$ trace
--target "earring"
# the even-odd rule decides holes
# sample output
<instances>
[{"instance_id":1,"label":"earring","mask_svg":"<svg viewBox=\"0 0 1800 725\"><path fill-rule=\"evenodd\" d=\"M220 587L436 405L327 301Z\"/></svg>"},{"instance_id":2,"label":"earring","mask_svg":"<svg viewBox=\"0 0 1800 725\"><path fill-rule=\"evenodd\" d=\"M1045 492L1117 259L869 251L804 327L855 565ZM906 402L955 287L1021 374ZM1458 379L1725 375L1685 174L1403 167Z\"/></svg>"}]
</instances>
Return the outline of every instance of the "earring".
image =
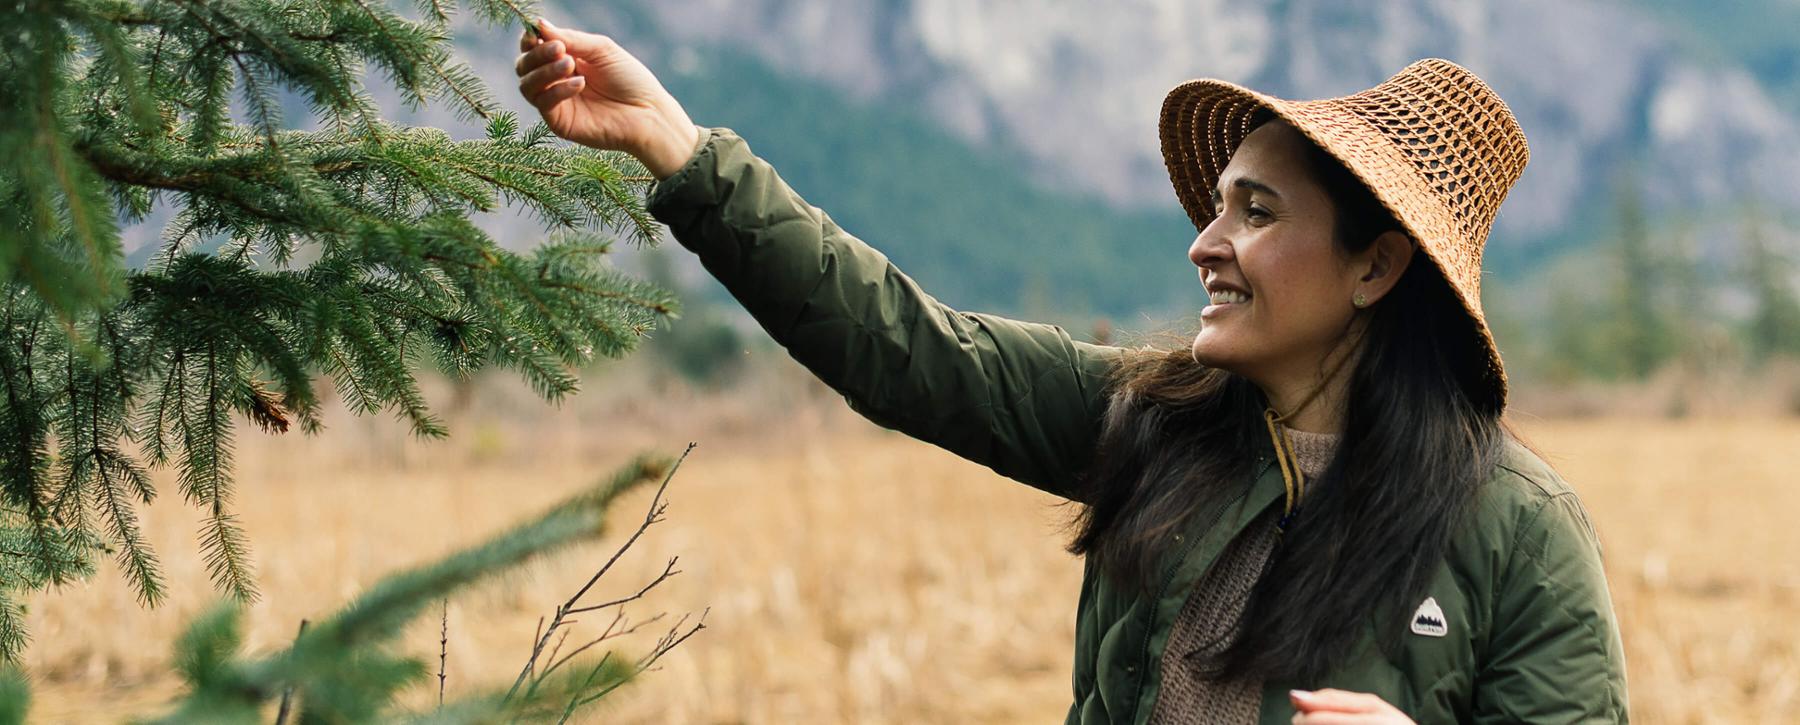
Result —
<instances>
[{"instance_id":1,"label":"earring","mask_svg":"<svg viewBox=\"0 0 1800 725\"><path fill-rule=\"evenodd\" d=\"M1362 308L1366 307L1368 303L1367 299L1363 293L1359 292L1354 295L1353 304L1356 308Z\"/></svg>"}]
</instances>

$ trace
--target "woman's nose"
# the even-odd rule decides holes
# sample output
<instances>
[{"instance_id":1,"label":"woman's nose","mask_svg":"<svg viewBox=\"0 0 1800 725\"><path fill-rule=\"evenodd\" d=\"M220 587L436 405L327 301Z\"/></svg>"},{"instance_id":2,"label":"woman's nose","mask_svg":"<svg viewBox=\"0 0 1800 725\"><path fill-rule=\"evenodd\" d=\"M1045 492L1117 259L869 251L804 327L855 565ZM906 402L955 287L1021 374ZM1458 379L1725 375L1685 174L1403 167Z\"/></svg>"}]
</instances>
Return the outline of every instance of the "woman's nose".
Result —
<instances>
[{"instance_id":1,"label":"woman's nose","mask_svg":"<svg viewBox=\"0 0 1800 725\"><path fill-rule=\"evenodd\" d=\"M1232 246L1217 229L1217 219L1198 234L1188 250L1189 260L1198 267L1210 268L1230 260L1233 254Z\"/></svg>"}]
</instances>

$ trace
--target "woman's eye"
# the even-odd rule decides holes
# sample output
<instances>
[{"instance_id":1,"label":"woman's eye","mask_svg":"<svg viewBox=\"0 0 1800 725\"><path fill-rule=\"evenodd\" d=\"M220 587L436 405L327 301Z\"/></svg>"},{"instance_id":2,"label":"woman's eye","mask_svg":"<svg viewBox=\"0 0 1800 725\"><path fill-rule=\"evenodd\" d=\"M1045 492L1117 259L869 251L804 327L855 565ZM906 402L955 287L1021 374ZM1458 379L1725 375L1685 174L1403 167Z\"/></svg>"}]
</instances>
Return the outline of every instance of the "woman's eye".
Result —
<instances>
[{"instance_id":1,"label":"woman's eye","mask_svg":"<svg viewBox=\"0 0 1800 725\"><path fill-rule=\"evenodd\" d=\"M1248 218L1254 221L1265 221L1273 218L1268 210L1258 205L1251 204L1247 207L1245 213Z\"/></svg>"}]
</instances>

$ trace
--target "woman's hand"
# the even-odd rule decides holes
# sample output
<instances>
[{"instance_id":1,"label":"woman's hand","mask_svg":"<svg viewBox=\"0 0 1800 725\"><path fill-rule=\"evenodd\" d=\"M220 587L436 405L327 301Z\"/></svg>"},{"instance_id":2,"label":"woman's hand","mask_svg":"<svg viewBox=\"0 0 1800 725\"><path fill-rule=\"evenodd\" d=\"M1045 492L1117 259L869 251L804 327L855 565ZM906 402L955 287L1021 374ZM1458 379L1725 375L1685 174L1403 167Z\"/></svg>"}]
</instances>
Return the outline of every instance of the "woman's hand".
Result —
<instances>
[{"instance_id":1,"label":"woman's hand","mask_svg":"<svg viewBox=\"0 0 1800 725\"><path fill-rule=\"evenodd\" d=\"M1350 692L1331 689L1313 691L1290 690L1290 699L1297 712L1292 720L1295 725L1413 725L1413 721L1406 715L1374 694Z\"/></svg>"},{"instance_id":2,"label":"woman's hand","mask_svg":"<svg viewBox=\"0 0 1800 725\"><path fill-rule=\"evenodd\" d=\"M678 103L643 64L607 36L560 28L541 18L537 22L542 38L527 31L521 35L521 53L515 65L521 94L539 110L549 128L564 139L595 148L624 151L639 159L657 179L665 178L686 163L699 143L699 131Z\"/></svg>"}]
</instances>

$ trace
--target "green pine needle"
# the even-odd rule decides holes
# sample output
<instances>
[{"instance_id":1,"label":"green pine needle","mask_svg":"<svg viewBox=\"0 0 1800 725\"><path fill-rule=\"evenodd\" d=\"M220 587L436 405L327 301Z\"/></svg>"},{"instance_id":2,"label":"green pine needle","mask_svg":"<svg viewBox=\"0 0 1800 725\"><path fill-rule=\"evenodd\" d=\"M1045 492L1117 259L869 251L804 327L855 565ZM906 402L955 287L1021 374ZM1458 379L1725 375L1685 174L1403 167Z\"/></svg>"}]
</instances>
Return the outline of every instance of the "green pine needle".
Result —
<instances>
[{"instance_id":1,"label":"green pine needle","mask_svg":"<svg viewBox=\"0 0 1800 725\"><path fill-rule=\"evenodd\" d=\"M0 440L1 573L0 658L16 658L26 638L13 601L32 590L89 576L97 556L110 552L143 605L154 605L167 595L157 556L145 539L137 508L153 500L152 469L173 467L180 495L202 512L197 539L216 587L241 601L257 596L247 539L233 517L233 445L241 417L263 434L321 430L320 375L355 414L398 414L423 438L449 434L417 383L421 365L463 376L491 365L515 371L551 402L578 390L578 371L599 356L626 355L653 326L678 312L668 293L611 269L605 252L616 239L652 244L660 231L639 200L649 176L624 154L572 148L496 106L470 68L456 58L448 19L461 10L486 23L530 26L537 8L510 0L413 0L408 17L377 0L77 0L0 8L1 97L19 101L0 109ZM486 123L481 137L460 140L440 130L392 125L381 118L364 79L384 79L409 105L437 104ZM507 206L543 223L549 241L528 253L503 248L471 218ZM125 268L120 225L150 218L158 207L171 211L145 269Z\"/></svg>"}]
</instances>

